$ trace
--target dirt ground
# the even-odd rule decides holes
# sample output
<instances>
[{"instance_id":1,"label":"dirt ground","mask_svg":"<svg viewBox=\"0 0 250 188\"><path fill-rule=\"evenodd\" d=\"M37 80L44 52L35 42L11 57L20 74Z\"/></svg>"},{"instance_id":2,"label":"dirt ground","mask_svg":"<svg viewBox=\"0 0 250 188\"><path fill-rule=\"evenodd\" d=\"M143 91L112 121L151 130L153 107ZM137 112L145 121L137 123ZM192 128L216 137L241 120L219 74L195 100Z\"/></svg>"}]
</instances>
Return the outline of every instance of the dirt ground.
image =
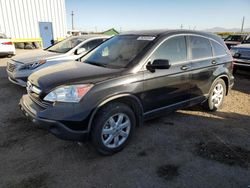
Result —
<instances>
[{"instance_id":1,"label":"dirt ground","mask_svg":"<svg viewBox=\"0 0 250 188\"><path fill-rule=\"evenodd\" d=\"M19 98L25 93L25 89L14 85L8 81L5 69L7 58L0 58L0 187L17 188L27 188L54 187L58 188L67 187L73 188L78 187L90 188L103 187L146 188L153 187L158 188L165 187L178 188L192 187L201 188L228 188L232 187L239 188L250 188L250 72L240 71L235 75L236 81L232 91L225 99L223 108L219 112L209 113L198 106L178 111L144 123L143 127L138 128L130 144L121 152L112 156L104 157L95 152L89 143L84 143L80 145L76 143L60 140L43 130L38 129L22 115L18 107Z\"/></svg>"}]
</instances>

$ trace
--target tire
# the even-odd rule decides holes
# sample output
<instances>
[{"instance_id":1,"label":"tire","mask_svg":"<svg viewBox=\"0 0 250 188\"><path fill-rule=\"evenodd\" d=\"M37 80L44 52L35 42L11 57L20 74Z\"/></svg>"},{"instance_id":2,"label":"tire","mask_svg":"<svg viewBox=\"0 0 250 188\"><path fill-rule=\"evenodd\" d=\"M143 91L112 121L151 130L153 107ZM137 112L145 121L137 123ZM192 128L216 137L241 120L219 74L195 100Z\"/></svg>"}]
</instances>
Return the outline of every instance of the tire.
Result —
<instances>
[{"instance_id":1,"label":"tire","mask_svg":"<svg viewBox=\"0 0 250 188\"><path fill-rule=\"evenodd\" d=\"M213 84L210 89L209 95L207 100L203 103L203 107L207 110L211 111L215 111L221 108L221 107L223 103L226 92L226 86L224 80L223 80L219 78ZM217 90L217 95L216 93ZM222 92L219 92L220 91Z\"/></svg>"},{"instance_id":2,"label":"tire","mask_svg":"<svg viewBox=\"0 0 250 188\"><path fill-rule=\"evenodd\" d=\"M136 123L136 119L134 113L130 107L122 103L115 102L108 104L99 110L96 115L93 122L91 132L91 142L100 153L104 155L110 155L120 151L127 145L133 135Z\"/></svg>"}]
</instances>

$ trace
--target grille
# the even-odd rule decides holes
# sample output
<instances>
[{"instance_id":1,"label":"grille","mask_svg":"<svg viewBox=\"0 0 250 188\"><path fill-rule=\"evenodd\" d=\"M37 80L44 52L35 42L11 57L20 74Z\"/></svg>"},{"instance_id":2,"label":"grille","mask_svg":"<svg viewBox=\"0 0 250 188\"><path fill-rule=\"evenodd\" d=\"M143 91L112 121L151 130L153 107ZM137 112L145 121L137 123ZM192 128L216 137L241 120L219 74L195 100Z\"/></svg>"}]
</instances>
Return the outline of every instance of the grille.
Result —
<instances>
[{"instance_id":1,"label":"grille","mask_svg":"<svg viewBox=\"0 0 250 188\"><path fill-rule=\"evenodd\" d=\"M41 107L43 108L47 108L52 104L43 101L43 100L40 99L39 95L36 94L31 92L28 92L29 96L30 96L31 100Z\"/></svg>"},{"instance_id":2,"label":"grille","mask_svg":"<svg viewBox=\"0 0 250 188\"><path fill-rule=\"evenodd\" d=\"M13 72L15 70L16 66L16 65L8 62L7 67L7 69L11 72Z\"/></svg>"}]
</instances>

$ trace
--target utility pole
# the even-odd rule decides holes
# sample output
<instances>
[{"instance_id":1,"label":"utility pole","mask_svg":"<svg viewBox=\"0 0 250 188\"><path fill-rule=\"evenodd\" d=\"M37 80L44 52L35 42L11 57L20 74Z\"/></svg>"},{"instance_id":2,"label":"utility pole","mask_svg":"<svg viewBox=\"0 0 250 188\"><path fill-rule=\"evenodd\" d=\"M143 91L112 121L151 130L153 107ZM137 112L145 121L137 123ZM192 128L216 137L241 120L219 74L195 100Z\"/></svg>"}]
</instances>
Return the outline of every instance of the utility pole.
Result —
<instances>
[{"instance_id":1,"label":"utility pole","mask_svg":"<svg viewBox=\"0 0 250 188\"><path fill-rule=\"evenodd\" d=\"M72 30L74 30L74 14L73 10L71 14L72 18Z\"/></svg>"},{"instance_id":2,"label":"utility pole","mask_svg":"<svg viewBox=\"0 0 250 188\"><path fill-rule=\"evenodd\" d=\"M243 32L244 27L244 23L245 17L243 16L241 29L241 32Z\"/></svg>"},{"instance_id":3,"label":"utility pole","mask_svg":"<svg viewBox=\"0 0 250 188\"><path fill-rule=\"evenodd\" d=\"M180 28L183 29L183 25L181 24Z\"/></svg>"}]
</instances>

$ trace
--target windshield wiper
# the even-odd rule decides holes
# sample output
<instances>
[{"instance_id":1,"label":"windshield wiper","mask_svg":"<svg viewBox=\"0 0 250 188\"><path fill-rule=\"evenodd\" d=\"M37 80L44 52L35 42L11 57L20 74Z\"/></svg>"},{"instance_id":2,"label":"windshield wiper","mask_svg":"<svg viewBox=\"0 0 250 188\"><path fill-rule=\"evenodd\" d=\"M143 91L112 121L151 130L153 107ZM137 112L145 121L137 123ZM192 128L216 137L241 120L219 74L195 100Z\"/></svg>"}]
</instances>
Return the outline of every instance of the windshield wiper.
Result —
<instances>
[{"instance_id":1,"label":"windshield wiper","mask_svg":"<svg viewBox=\"0 0 250 188\"><path fill-rule=\"evenodd\" d=\"M57 51L51 50L46 50L50 52L54 52L59 53Z\"/></svg>"},{"instance_id":2,"label":"windshield wiper","mask_svg":"<svg viewBox=\"0 0 250 188\"><path fill-rule=\"evenodd\" d=\"M88 62L84 62L92 65L94 65L103 67L107 67L107 65L94 62L86 61Z\"/></svg>"}]
</instances>

